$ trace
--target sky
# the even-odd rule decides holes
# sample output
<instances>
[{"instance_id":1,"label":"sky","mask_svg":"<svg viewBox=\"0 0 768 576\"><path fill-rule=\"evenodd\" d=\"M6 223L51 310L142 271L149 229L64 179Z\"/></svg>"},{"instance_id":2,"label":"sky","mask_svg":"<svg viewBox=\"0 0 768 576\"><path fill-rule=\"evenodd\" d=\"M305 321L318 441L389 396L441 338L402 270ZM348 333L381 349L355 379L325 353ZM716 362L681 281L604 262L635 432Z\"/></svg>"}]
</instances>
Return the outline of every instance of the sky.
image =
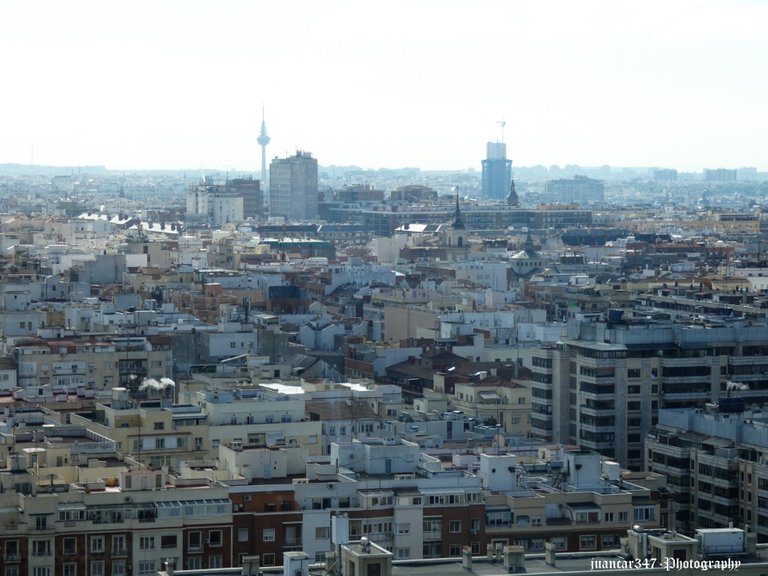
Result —
<instances>
[{"instance_id":1,"label":"sky","mask_svg":"<svg viewBox=\"0 0 768 576\"><path fill-rule=\"evenodd\" d=\"M529 0L95 0L0 0L0 162L68 166L103 165L112 169L216 169L258 171L261 155L257 140L263 106L269 135L268 159L307 150L323 165L357 165L365 168L478 169L488 141L504 140L513 165L651 166L690 169L751 166L768 170L768 32L768 1L722 0Z\"/></svg>"}]
</instances>

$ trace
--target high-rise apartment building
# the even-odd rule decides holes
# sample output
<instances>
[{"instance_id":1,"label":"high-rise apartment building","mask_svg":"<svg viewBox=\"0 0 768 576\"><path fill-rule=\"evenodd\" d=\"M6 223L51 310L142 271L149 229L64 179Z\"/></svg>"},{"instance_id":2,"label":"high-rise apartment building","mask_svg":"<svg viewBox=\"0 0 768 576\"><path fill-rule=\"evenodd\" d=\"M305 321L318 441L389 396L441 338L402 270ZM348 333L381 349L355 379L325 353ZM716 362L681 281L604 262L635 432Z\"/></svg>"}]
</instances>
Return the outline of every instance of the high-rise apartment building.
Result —
<instances>
[{"instance_id":1,"label":"high-rise apartment building","mask_svg":"<svg viewBox=\"0 0 768 576\"><path fill-rule=\"evenodd\" d=\"M678 172L674 169L654 169L653 172L653 180L656 182L672 182L677 181L678 177Z\"/></svg>"},{"instance_id":2,"label":"high-rise apartment building","mask_svg":"<svg viewBox=\"0 0 768 576\"><path fill-rule=\"evenodd\" d=\"M502 142L488 142L486 149L486 159L482 160L482 192L484 196L490 199L505 199L510 189L512 178L512 161L506 158L506 144Z\"/></svg>"},{"instance_id":3,"label":"high-rise apartment building","mask_svg":"<svg viewBox=\"0 0 768 576\"><path fill-rule=\"evenodd\" d=\"M645 439L646 468L667 477L672 504L670 528L691 535L696 528L726 528L731 525L739 527L750 526L761 543L768 541L768 500L764 495L768 485L768 416L761 407L745 408L742 399L731 397L707 405L704 409L677 409L660 411L658 424Z\"/></svg>"},{"instance_id":4,"label":"high-rise apartment building","mask_svg":"<svg viewBox=\"0 0 768 576\"><path fill-rule=\"evenodd\" d=\"M226 186L243 198L243 217L246 219L250 218L259 219L263 214L263 192L261 188L263 181L249 177L244 178L238 178L228 181Z\"/></svg>"},{"instance_id":5,"label":"high-rise apartment building","mask_svg":"<svg viewBox=\"0 0 768 576\"><path fill-rule=\"evenodd\" d=\"M572 443L615 459L627 468L640 469L643 463L643 440L657 421L660 408L702 407L708 402L716 402L736 385L741 397L753 402L764 402L768 397L768 382L765 377L768 348L768 330L764 327L743 323L697 324L639 319L571 322L568 335L552 349L543 349L532 356L531 367L533 374L531 432L533 436L549 441Z\"/></svg>"},{"instance_id":6,"label":"high-rise apartment building","mask_svg":"<svg viewBox=\"0 0 768 576\"><path fill-rule=\"evenodd\" d=\"M733 169L717 168L719 169L704 169L704 180L708 182L733 182L737 180L737 170Z\"/></svg>"},{"instance_id":7,"label":"high-rise apartment building","mask_svg":"<svg viewBox=\"0 0 768 576\"><path fill-rule=\"evenodd\" d=\"M283 217L294 220L316 220L318 215L318 163L308 152L298 151L294 156L281 159L275 157L270 165L270 215Z\"/></svg>"},{"instance_id":8,"label":"high-rise apartment building","mask_svg":"<svg viewBox=\"0 0 768 576\"><path fill-rule=\"evenodd\" d=\"M574 203L582 205L604 201L604 190L605 186L603 181L589 178L585 176L576 175L573 179L559 179L547 181L545 185L545 193L550 200L555 202L569 204Z\"/></svg>"}]
</instances>

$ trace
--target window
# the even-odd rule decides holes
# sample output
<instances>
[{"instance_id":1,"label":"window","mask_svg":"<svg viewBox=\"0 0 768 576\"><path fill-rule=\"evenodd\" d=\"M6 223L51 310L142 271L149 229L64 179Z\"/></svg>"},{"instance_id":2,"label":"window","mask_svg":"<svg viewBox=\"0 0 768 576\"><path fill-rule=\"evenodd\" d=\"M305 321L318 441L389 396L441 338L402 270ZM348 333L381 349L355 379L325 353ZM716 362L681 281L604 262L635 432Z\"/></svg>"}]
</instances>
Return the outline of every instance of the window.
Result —
<instances>
[{"instance_id":1,"label":"window","mask_svg":"<svg viewBox=\"0 0 768 576\"><path fill-rule=\"evenodd\" d=\"M156 572L155 569L155 562L152 560L148 560L144 561L139 561L139 576L154 576Z\"/></svg>"},{"instance_id":2,"label":"window","mask_svg":"<svg viewBox=\"0 0 768 576\"><path fill-rule=\"evenodd\" d=\"M164 430L164 422L154 422L154 430Z\"/></svg>"},{"instance_id":3,"label":"window","mask_svg":"<svg viewBox=\"0 0 768 576\"><path fill-rule=\"evenodd\" d=\"M196 570L201 569L202 565L202 561L200 556L189 556L186 561L187 569Z\"/></svg>"},{"instance_id":4,"label":"window","mask_svg":"<svg viewBox=\"0 0 768 576\"><path fill-rule=\"evenodd\" d=\"M155 441L155 448L158 449L164 449L165 447L165 438L156 438Z\"/></svg>"},{"instance_id":5,"label":"window","mask_svg":"<svg viewBox=\"0 0 768 576\"><path fill-rule=\"evenodd\" d=\"M275 564L275 554L273 553L267 553L262 555L262 559L264 567L265 566L274 566Z\"/></svg>"},{"instance_id":6,"label":"window","mask_svg":"<svg viewBox=\"0 0 768 576\"><path fill-rule=\"evenodd\" d=\"M634 507L634 521L655 521L655 506L645 506L643 507Z\"/></svg>"},{"instance_id":7,"label":"window","mask_svg":"<svg viewBox=\"0 0 768 576\"><path fill-rule=\"evenodd\" d=\"M19 573L19 567L16 565L10 565L5 567L3 575L4 576L20 576Z\"/></svg>"},{"instance_id":8,"label":"window","mask_svg":"<svg viewBox=\"0 0 768 576\"><path fill-rule=\"evenodd\" d=\"M47 515L37 515L35 518L35 526L36 530L45 530L47 527Z\"/></svg>"},{"instance_id":9,"label":"window","mask_svg":"<svg viewBox=\"0 0 768 576\"><path fill-rule=\"evenodd\" d=\"M410 548L408 547L403 547L401 548L397 548L397 552L396 554L398 559L406 559L410 558Z\"/></svg>"},{"instance_id":10,"label":"window","mask_svg":"<svg viewBox=\"0 0 768 576\"><path fill-rule=\"evenodd\" d=\"M263 542L274 542L275 540L275 529L273 528L265 528L263 531Z\"/></svg>"},{"instance_id":11,"label":"window","mask_svg":"<svg viewBox=\"0 0 768 576\"><path fill-rule=\"evenodd\" d=\"M201 532L196 531L194 532L190 532L189 535L188 548L192 550L200 550L202 547L202 539Z\"/></svg>"},{"instance_id":12,"label":"window","mask_svg":"<svg viewBox=\"0 0 768 576\"><path fill-rule=\"evenodd\" d=\"M73 562L69 562L62 565L62 576L76 576L77 570L76 572L77 564Z\"/></svg>"},{"instance_id":13,"label":"window","mask_svg":"<svg viewBox=\"0 0 768 576\"><path fill-rule=\"evenodd\" d=\"M397 524L397 533L402 535L409 534L410 534L411 530L411 526L410 523L399 523L401 524Z\"/></svg>"},{"instance_id":14,"label":"window","mask_svg":"<svg viewBox=\"0 0 768 576\"><path fill-rule=\"evenodd\" d=\"M155 540L153 536L141 536L139 539L139 549L144 550L155 549Z\"/></svg>"},{"instance_id":15,"label":"window","mask_svg":"<svg viewBox=\"0 0 768 576\"><path fill-rule=\"evenodd\" d=\"M603 549L618 548L620 545L620 537L615 534L605 534L601 536L601 545Z\"/></svg>"},{"instance_id":16,"label":"window","mask_svg":"<svg viewBox=\"0 0 768 576\"><path fill-rule=\"evenodd\" d=\"M449 524L449 531L452 533L460 533L461 531L461 521L459 520L451 520Z\"/></svg>"},{"instance_id":17,"label":"window","mask_svg":"<svg viewBox=\"0 0 768 576\"><path fill-rule=\"evenodd\" d=\"M39 566L33 568L32 573L33 576L51 576L51 569L48 567L39 567Z\"/></svg>"},{"instance_id":18,"label":"window","mask_svg":"<svg viewBox=\"0 0 768 576\"><path fill-rule=\"evenodd\" d=\"M604 520L606 523L610 523L614 522L614 513L612 512L606 512L604 515Z\"/></svg>"},{"instance_id":19,"label":"window","mask_svg":"<svg viewBox=\"0 0 768 576\"><path fill-rule=\"evenodd\" d=\"M99 560L97 561L92 561L90 564L90 569L89 576L104 576L104 560Z\"/></svg>"},{"instance_id":20,"label":"window","mask_svg":"<svg viewBox=\"0 0 768 576\"><path fill-rule=\"evenodd\" d=\"M451 544L449 548L449 556L454 557L462 556L461 555L461 545L457 544Z\"/></svg>"},{"instance_id":21,"label":"window","mask_svg":"<svg viewBox=\"0 0 768 576\"><path fill-rule=\"evenodd\" d=\"M316 527L315 530L315 538L318 539L328 539L329 537L329 527Z\"/></svg>"},{"instance_id":22,"label":"window","mask_svg":"<svg viewBox=\"0 0 768 576\"><path fill-rule=\"evenodd\" d=\"M126 544L124 535L113 535L112 540L112 550L111 548L112 555L121 555L126 554Z\"/></svg>"},{"instance_id":23,"label":"window","mask_svg":"<svg viewBox=\"0 0 768 576\"><path fill-rule=\"evenodd\" d=\"M545 539L531 539L528 544L528 550L538 552L545 550Z\"/></svg>"},{"instance_id":24,"label":"window","mask_svg":"<svg viewBox=\"0 0 768 576\"><path fill-rule=\"evenodd\" d=\"M177 537L174 533L174 535L165 535L161 536L161 549L176 548L177 546Z\"/></svg>"},{"instance_id":25,"label":"window","mask_svg":"<svg viewBox=\"0 0 768 576\"><path fill-rule=\"evenodd\" d=\"M222 555L218 554L213 554L208 556L208 568L210 569L221 568L223 565Z\"/></svg>"},{"instance_id":26,"label":"window","mask_svg":"<svg viewBox=\"0 0 768 576\"><path fill-rule=\"evenodd\" d=\"M20 560L19 547L19 542L16 540L9 540L5 542L5 557L7 560L14 561Z\"/></svg>"},{"instance_id":27,"label":"window","mask_svg":"<svg viewBox=\"0 0 768 576\"><path fill-rule=\"evenodd\" d=\"M567 546L567 541L566 537L559 536L555 537L550 537L550 541L554 546L556 551L562 551L566 550Z\"/></svg>"},{"instance_id":28,"label":"window","mask_svg":"<svg viewBox=\"0 0 768 576\"><path fill-rule=\"evenodd\" d=\"M579 539L580 550L594 550L596 547L596 535L582 535Z\"/></svg>"},{"instance_id":29,"label":"window","mask_svg":"<svg viewBox=\"0 0 768 576\"><path fill-rule=\"evenodd\" d=\"M49 540L34 540L32 548L34 556L51 556L51 546Z\"/></svg>"},{"instance_id":30,"label":"window","mask_svg":"<svg viewBox=\"0 0 768 576\"><path fill-rule=\"evenodd\" d=\"M222 537L222 532L219 530L213 530L209 532L209 546L214 547L221 547L223 542Z\"/></svg>"},{"instance_id":31,"label":"window","mask_svg":"<svg viewBox=\"0 0 768 576\"><path fill-rule=\"evenodd\" d=\"M63 538L63 555L75 555L77 552L77 542L76 538L72 537L73 538Z\"/></svg>"},{"instance_id":32,"label":"window","mask_svg":"<svg viewBox=\"0 0 768 576\"><path fill-rule=\"evenodd\" d=\"M422 524L423 524L422 529L423 530L425 539L428 538L440 538L441 531L442 527L442 522L440 517L424 517Z\"/></svg>"},{"instance_id":33,"label":"window","mask_svg":"<svg viewBox=\"0 0 768 576\"><path fill-rule=\"evenodd\" d=\"M126 566L126 561L121 559L119 560L112 560L112 576L125 576L127 571Z\"/></svg>"},{"instance_id":34,"label":"window","mask_svg":"<svg viewBox=\"0 0 768 576\"><path fill-rule=\"evenodd\" d=\"M241 542L247 542L249 539L249 532L248 528L239 528L238 531L238 541Z\"/></svg>"}]
</instances>

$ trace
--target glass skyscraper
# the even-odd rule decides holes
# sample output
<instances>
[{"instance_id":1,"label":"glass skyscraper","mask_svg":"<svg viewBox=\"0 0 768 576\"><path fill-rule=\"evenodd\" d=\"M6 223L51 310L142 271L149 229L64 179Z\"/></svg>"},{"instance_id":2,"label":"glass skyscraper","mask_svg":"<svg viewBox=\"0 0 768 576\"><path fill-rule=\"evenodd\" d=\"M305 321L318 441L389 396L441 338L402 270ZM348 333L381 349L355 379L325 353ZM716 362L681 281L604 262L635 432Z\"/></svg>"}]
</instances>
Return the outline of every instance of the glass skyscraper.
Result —
<instances>
[{"instance_id":1,"label":"glass skyscraper","mask_svg":"<svg viewBox=\"0 0 768 576\"><path fill-rule=\"evenodd\" d=\"M499 142L487 142L487 150L486 159L482 160L482 192L485 197L491 199L505 199L509 191L512 178L512 161L506 158L506 144Z\"/></svg>"}]
</instances>

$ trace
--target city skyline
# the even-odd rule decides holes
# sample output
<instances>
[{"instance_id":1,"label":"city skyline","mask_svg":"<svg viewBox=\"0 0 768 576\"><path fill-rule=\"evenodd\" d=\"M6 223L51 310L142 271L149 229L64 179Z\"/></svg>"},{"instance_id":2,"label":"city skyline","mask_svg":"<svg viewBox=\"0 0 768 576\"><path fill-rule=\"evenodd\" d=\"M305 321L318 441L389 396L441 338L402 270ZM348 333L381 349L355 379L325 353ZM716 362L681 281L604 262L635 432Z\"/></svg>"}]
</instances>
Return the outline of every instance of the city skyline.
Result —
<instances>
[{"instance_id":1,"label":"city skyline","mask_svg":"<svg viewBox=\"0 0 768 576\"><path fill-rule=\"evenodd\" d=\"M63 165L104 165L111 169L212 168L259 172L261 153L258 142L263 102L270 141L267 158L287 157L299 149L309 151L323 165L356 165L366 168L479 169L487 141L504 139L513 166L564 164L673 167L682 170L750 166L768 170L762 152L768 143L768 121L760 108L768 93L768 80L758 72L768 41L760 28L768 13L768 5L755 2L491 2L410 3L296 2L176 2L123 4L79 1L62 4L45 1L2 3L0 15L10 26L0 41L8 87L0 97L0 163Z\"/></svg>"}]
</instances>

